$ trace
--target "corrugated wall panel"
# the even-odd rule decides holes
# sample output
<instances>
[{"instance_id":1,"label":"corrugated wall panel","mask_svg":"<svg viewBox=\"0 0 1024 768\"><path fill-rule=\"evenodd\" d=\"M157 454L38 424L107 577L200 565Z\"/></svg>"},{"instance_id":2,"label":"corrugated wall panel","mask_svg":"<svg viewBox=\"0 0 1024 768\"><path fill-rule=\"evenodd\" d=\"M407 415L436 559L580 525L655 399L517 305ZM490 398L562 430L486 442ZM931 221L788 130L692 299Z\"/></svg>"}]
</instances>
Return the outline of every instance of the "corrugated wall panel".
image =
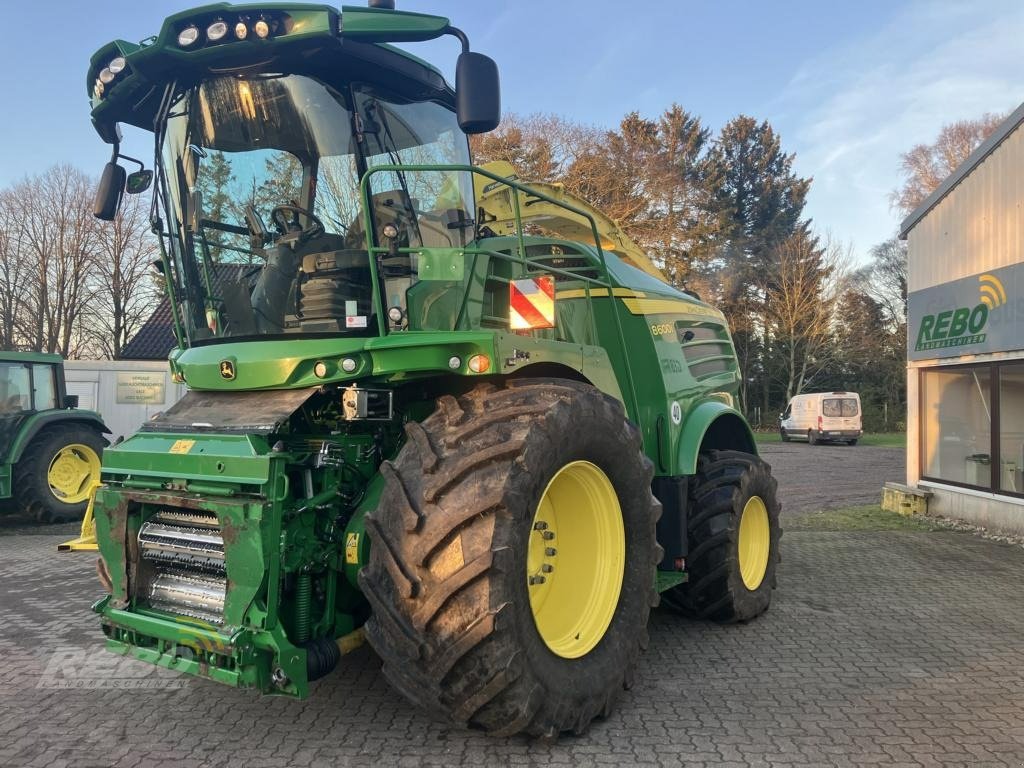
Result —
<instances>
[{"instance_id":1,"label":"corrugated wall panel","mask_svg":"<svg viewBox=\"0 0 1024 768\"><path fill-rule=\"evenodd\" d=\"M1024 128L1018 128L958 185L916 224L908 233L909 261L908 290L914 291L975 274L990 269L1024 261Z\"/></svg>"}]
</instances>

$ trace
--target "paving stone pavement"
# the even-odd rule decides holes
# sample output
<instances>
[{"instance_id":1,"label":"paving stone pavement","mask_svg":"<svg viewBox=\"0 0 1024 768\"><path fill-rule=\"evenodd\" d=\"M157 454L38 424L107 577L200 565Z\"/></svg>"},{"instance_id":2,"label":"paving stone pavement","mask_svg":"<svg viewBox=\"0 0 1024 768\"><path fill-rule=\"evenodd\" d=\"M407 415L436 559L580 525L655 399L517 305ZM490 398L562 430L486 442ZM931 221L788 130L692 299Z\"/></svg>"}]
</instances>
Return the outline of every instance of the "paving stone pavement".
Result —
<instances>
[{"instance_id":1,"label":"paving stone pavement","mask_svg":"<svg viewBox=\"0 0 1024 768\"><path fill-rule=\"evenodd\" d=\"M252 695L200 680L180 677L100 652L100 632L88 606L99 593L90 556L55 554L60 535L0 536L3 621L0 640L0 766L295 766L573 765L700 766L1023 765L1024 752L1024 550L961 533L847 533L811 531L784 535L779 589L770 612L750 624L720 627L658 611L652 619L650 647L642 659L634 687L623 696L615 714L583 735L546 745L519 738L496 740L440 724L406 704L389 690L368 648L345 658L334 674L316 684L313 697L305 702ZM86 678L157 685L149 689L54 689L79 658L86 660Z\"/></svg>"}]
</instances>

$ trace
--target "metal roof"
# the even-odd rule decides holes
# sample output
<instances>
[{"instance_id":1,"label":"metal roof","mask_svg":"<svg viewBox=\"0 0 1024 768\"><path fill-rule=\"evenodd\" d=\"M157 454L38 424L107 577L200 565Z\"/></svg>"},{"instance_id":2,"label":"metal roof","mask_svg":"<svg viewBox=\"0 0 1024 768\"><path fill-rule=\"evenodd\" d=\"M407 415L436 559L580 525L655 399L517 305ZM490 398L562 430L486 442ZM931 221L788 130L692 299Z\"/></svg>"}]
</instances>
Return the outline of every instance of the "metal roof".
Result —
<instances>
[{"instance_id":1,"label":"metal roof","mask_svg":"<svg viewBox=\"0 0 1024 768\"><path fill-rule=\"evenodd\" d=\"M1024 120L1024 102L983 142L902 222L899 234L900 239L906 239L909 232L918 222L998 147Z\"/></svg>"}]
</instances>

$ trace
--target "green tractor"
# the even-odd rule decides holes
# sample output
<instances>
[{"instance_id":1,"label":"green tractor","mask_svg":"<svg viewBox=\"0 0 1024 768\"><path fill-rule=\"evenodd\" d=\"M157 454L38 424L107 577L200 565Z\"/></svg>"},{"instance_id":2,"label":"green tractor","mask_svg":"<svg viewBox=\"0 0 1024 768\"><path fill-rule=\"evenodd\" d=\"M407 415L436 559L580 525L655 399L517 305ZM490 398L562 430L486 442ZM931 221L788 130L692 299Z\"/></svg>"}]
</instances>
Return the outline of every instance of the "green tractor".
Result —
<instances>
[{"instance_id":1,"label":"green tractor","mask_svg":"<svg viewBox=\"0 0 1024 768\"><path fill-rule=\"evenodd\" d=\"M31 514L40 522L67 520L83 516L91 493L100 481L101 454L107 443L103 435L109 432L98 413L77 409L77 397L66 395L63 361L59 355L0 351L0 504Z\"/></svg>"},{"instance_id":2,"label":"green tractor","mask_svg":"<svg viewBox=\"0 0 1024 768\"><path fill-rule=\"evenodd\" d=\"M780 539L776 485L733 401L741 375L723 314L671 285L613 223L554 188L525 185L507 171L472 166L466 136L496 128L500 115L497 67L443 17L395 11L389 2L362 8L267 2L260 5L209 5L168 17L156 37L139 44L114 41L92 57L88 78L94 126L114 150L97 195L97 216L112 219L122 195L154 187L153 225L163 249L160 261L179 343L169 356L172 375L190 388L182 400L105 454L94 514L106 596L95 605L111 651L233 686L303 698L364 636L382 659L385 677L407 699L451 721L497 734L581 732L611 710L647 642L648 615L660 599L690 614L724 622L751 620L769 607ZM430 65L391 45L445 36L461 42L454 88ZM129 174L119 164L120 123L154 132L155 168Z\"/></svg>"}]
</instances>

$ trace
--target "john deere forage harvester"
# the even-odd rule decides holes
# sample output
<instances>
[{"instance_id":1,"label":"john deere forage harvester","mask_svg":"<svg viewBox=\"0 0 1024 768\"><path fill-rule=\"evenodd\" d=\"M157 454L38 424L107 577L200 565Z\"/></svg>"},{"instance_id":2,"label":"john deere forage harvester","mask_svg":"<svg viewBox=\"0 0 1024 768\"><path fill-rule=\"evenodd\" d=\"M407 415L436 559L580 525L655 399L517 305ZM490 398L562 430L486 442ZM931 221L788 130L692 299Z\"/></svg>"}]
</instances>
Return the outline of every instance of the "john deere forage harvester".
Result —
<instances>
[{"instance_id":1,"label":"john deere forage harvester","mask_svg":"<svg viewBox=\"0 0 1024 768\"><path fill-rule=\"evenodd\" d=\"M608 220L550 187L532 189L498 171L471 167L466 135L494 129L499 119L498 70L445 18L392 10L267 2L261 5L209 5L172 16L144 43L112 42L92 57L88 78L94 127L114 149L97 198L97 216L113 218L122 195L154 186L153 222L163 248L161 267L179 343L169 358L173 375L190 386L183 400L105 454L95 513L106 596L96 604L110 650L212 680L269 693L304 696L362 631L383 660L386 677L405 697L454 721L500 734L581 731L628 686L658 595L683 610L723 622L753 618L767 608L774 585L779 533L774 481L733 401L740 374L723 314L665 283L653 265ZM445 36L461 42L454 90L432 66L390 45ZM119 154L120 122L154 132L155 168L126 175Z\"/></svg>"}]
</instances>

